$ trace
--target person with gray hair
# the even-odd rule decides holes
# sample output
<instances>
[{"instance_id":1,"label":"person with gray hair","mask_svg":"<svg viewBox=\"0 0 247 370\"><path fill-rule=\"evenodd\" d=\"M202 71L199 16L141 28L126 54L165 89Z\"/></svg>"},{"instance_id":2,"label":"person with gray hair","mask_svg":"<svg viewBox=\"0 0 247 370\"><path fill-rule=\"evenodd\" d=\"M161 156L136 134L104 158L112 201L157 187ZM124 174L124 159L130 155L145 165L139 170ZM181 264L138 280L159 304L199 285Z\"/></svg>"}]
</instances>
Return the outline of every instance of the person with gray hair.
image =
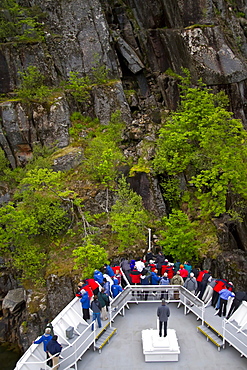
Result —
<instances>
[{"instance_id":1,"label":"person with gray hair","mask_svg":"<svg viewBox=\"0 0 247 370\"><path fill-rule=\"evenodd\" d=\"M46 328L45 331L45 333L37 340L32 343L37 344L39 344L43 342L43 348L46 353L47 357L47 364L48 366L52 366L52 362L48 353L47 349L47 345L52 338L51 332L51 328Z\"/></svg>"},{"instance_id":2,"label":"person with gray hair","mask_svg":"<svg viewBox=\"0 0 247 370\"><path fill-rule=\"evenodd\" d=\"M168 318L170 315L170 310L168 306L167 307L166 303L164 299L162 301L162 305L158 307L157 311L157 315L159 319L159 335L161 338L162 334L162 325L164 328L164 337L168 336L167 335L167 324Z\"/></svg>"},{"instance_id":3,"label":"person with gray hair","mask_svg":"<svg viewBox=\"0 0 247 370\"><path fill-rule=\"evenodd\" d=\"M194 276L194 273L190 273L190 274L189 278L185 279L187 280L185 281L183 286L192 293L195 294L195 292L197 289L197 285L198 285L196 280Z\"/></svg>"},{"instance_id":4,"label":"person with gray hair","mask_svg":"<svg viewBox=\"0 0 247 370\"><path fill-rule=\"evenodd\" d=\"M185 281L183 286L188 290L194 295L195 295L195 291L197 290L197 286L198 286L196 278L194 277L194 273L191 272L189 277ZM193 302L190 301L192 300L186 300L187 305L192 306L193 306Z\"/></svg>"}]
</instances>

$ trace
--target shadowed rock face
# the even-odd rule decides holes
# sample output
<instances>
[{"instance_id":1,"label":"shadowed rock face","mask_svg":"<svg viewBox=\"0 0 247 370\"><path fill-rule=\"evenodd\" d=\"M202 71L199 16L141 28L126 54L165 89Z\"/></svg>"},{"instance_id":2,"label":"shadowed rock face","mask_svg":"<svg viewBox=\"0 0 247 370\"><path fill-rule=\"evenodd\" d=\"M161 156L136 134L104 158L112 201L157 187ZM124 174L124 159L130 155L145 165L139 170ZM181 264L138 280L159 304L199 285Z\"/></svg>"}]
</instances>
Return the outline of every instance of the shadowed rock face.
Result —
<instances>
[{"instance_id":1,"label":"shadowed rock face","mask_svg":"<svg viewBox=\"0 0 247 370\"><path fill-rule=\"evenodd\" d=\"M0 94L2 94L6 93L10 91L10 79L9 75L8 66L4 55L0 52Z\"/></svg>"},{"instance_id":2,"label":"shadowed rock face","mask_svg":"<svg viewBox=\"0 0 247 370\"><path fill-rule=\"evenodd\" d=\"M194 81L201 77L205 83L218 89L225 89L229 95L235 116L246 124L246 95L245 82L247 75L246 59L247 53L247 20L236 15L247 13L245 1L236 1L234 7L225 2L209 0L148 0L144 2L133 0L114 1L106 0L65 1L57 0L32 1L24 0L20 3L25 6L39 6L45 15L45 42L41 44L36 43L28 45L2 44L0 54L0 90L5 93L10 92L19 84L18 71L24 71L29 65L35 65L45 74L49 83L54 85L68 78L70 71L77 72L81 75L88 75L97 62L106 65L112 77L122 80L113 88L95 87L91 99L90 113L94 113L104 125L114 110L120 109L126 122L131 123L130 110L138 110L140 115L144 114L148 106L160 109L175 109L178 100L177 87L172 78L165 73L168 68L179 74L183 66L191 71ZM2 124L2 136L0 142L13 168L28 160L29 153L19 155L19 146L31 147L34 142L39 142L43 145L56 145L61 148L69 144L68 129L70 125L69 116L77 107L62 98L52 104L49 110L41 106L34 106L31 110L20 103L5 103L1 108ZM135 100L135 107L128 106L123 90L127 88L136 89L141 100Z\"/></svg>"}]
</instances>

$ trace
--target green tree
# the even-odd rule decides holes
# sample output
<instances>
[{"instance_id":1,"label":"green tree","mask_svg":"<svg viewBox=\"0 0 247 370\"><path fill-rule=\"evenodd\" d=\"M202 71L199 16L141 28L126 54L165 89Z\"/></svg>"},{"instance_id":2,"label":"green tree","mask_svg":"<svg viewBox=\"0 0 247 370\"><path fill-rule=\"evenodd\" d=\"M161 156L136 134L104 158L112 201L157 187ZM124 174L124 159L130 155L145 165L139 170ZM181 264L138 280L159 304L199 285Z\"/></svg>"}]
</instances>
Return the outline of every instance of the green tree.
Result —
<instances>
[{"instance_id":1,"label":"green tree","mask_svg":"<svg viewBox=\"0 0 247 370\"><path fill-rule=\"evenodd\" d=\"M107 253L104 248L99 245L94 243L93 239L90 236L84 239L84 244L73 250L73 255L75 258L75 269L79 269L83 271L82 272L83 278L91 277L95 269L99 269L99 267L104 265L105 263L109 263Z\"/></svg>"},{"instance_id":2,"label":"green tree","mask_svg":"<svg viewBox=\"0 0 247 370\"><path fill-rule=\"evenodd\" d=\"M90 97L90 93L92 86L92 82L88 76L83 77L79 77L79 73L77 72L73 72L71 71L69 75L69 80L67 84L66 83L66 88L71 94L75 99L75 100L79 102L83 102L87 101Z\"/></svg>"},{"instance_id":3,"label":"green tree","mask_svg":"<svg viewBox=\"0 0 247 370\"><path fill-rule=\"evenodd\" d=\"M141 196L140 196L132 190L130 188L129 184L127 184L126 180L123 176L119 181L119 188L117 192L117 198L116 203L112 206L109 223L111 225L113 232L117 233L117 238L119 242L119 251L122 252L122 251L137 245L144 245L146 242L146 226L149 220L148 215L143 206Z\"/></svg>"},{"instance_id":4,"label":"green tree","mask_svg":"<svg viewBox=\"0 0 247 370\"><path fill-rule=\"evenodd\" d=\"M197 240L197 232L196 230L198 226L196 222L191 222L188 217L184 212L178 210L172 212L169 217L163 217L161 221L161 225L164 226L164 230L159 231L160 234L159 243L162 247L165 254L170 255L175 259L179 259L181 261L190 260L194 260L198 258L200 254L200 251L204 246L201 242Z\"/></svg>"},{"instance_id":5,"label":"green tree","mask_svg":"<svg viewBox=\"0 0 247 370\"><path fill-rule=\"evenodd\" d=\"M157 144L157 149L154 161L154 167L157 173L166 173L171 176L183 173L194 190L193 196L198 200L202 216L213 215L217 216L227 210L227 195L232 194L238 194L247 200L247 134L242 125L241 121L232 118L232 113L226 110L228 100L224 93L214 94L201 83L196 87L190 87L188 78L183 79L181 99L181 103L178 110L172 113L170 117L161 129Z\"/></svg>"},{"instance_id":6,"label":"green tree","mask_svg":"<svg viewBox=\"0 0 247 370\"><path fill-rule=\"evenodd\" d=\"M88 145L85 151L85 155L87 159L86 164L88 172L94 180L98 181L105 186L110 187L114 184L118 171L118 166L124 161L124 157L118 145L121 139L121 135L123 127L123 124L120 118L120 112L116 112L116 113L112 115L111 119L108 125L100 128L96 134L96 137L91 140Z\"/></svg>"},{"instance_id":7,"label":"green tree","mask_svg":"<svg viewBox=\"0 0 247 370\"><path fill-rule=\"evenodd\" d=\"M57 238L60 233L67 231L73 222L74 211L73 207L76 197L75 193L64 189L62 174L46 168L37 168L27 172L25 177L21 180L18 191L14 195L14 199L15 203L8 203L0 208L0 243L1 253L12 261L12 265L21 270L23 278L31 278L35 281L40 275L40 269L43 268L49 257L49 252L48 245L51 238ZM43 247L36 241L40 238L44 238L47 242L47 246Z\"/></svg>"},{"instance_id":8,"label":"green tree","mask_svg":"<svg viewBox=\"0 0 247 370\"><path fill-rule=\"evenodd\" d=\"M27 103L33 102L37 102L42 103L46 102L51 95L52 91L49 87L44 84L45 80L45 76L39 71L37 67L33 66L29 66L24 72L19 72L21 80L21 85L16 91L18 98Z\"/></svg>"},{"instance_id":9,"label":"green tree","mask_svg":"<svg viewBox=\"0 0 247 370\"><path fill-rule=\"evenodd\" d=\"M18 42L42 42L44 38L43 26L41 22L44 18L44 12L43 14L38 6L34 6L31 8L24 7L20 5L18 1L14 0L1 0L0 9L0 42L7 42L11 41Z\"/></svg>"}]
</instances>

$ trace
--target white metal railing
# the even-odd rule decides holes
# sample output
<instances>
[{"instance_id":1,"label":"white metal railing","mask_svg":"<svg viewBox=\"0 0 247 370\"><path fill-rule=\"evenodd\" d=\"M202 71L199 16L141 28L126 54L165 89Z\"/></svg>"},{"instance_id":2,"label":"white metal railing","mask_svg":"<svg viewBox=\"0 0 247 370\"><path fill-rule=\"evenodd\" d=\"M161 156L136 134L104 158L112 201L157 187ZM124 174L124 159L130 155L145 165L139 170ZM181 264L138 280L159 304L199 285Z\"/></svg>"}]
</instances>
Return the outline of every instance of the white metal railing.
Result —
<instances>
[{"instance_id":1,"label":"white metal railing","mask_svg":"<svg viewBox=\"0 0 247 370\"><path fill-rule=\"evenodd\" d=\"M91 345L95 345L96 331L96 324L93 331L92 326L93 322L89 324L82 319L81 310L81 305L79 300L76 296L59 314L52 322L55 334L58 334L58 341L64 346L61 354L63 358L59 360L60 369L66 370L73 366L77 369L77 362ZM125 315L125 307L129 308L129 303L134 303L138 304L144 302L160 302L162 296L169 302L179 303L177 305L183 304L185 309L185 315L189 309L200 319L204 322L205 307L204 302L182 286L178 285L131 285L126 281L127 285L123 291L119 294L110 302L109 311L109 317L110 327L118 314ZM46 363L44 351L36 351L37 345L32 344L16 365L15 370L40 370L40 368L48 369ZM71 341L65 337L64 330L66 326L75 326L75 338ZM226 340L236 348L241 354L245 355L245 351L241 350L235 345L231 343L226 334L227 329L225 326L223 338L226 335ZM81 332L77 326L84 323L85 327ZM69 320L71 317L71 323Z\"/></svg>"},{"instance_id":2,"label":"white metal railing","mask_svg":"<svg viewBox=\"0 0 247 370\"><path fill-rule=\"evenodd\" d=\"M91 346L95 339L96 324L93 331L92 328L93 323L89 324L83 320L81 310L80 300L76 297L55 317L55 318L52 322L54 332L58 337L58 341L63 347L59 364L61 369L69 369L70 367L75 365L77 369L77 363L86 350ZM45 359L46 355L43 349L43 343L38 345L32 344L16 364L15 370L40 370L40 368L47 369L51 369L46 363L47 359ZM70 326L74 326L74 338L70 340L66 338L65 331ZM80 331L77 327L81 326ZM42 348L42 351L39 349Z\"/></svg>"},{"instance_id":3,"label":"white metal railing","mask_svg":"<svg viewBox=\"0 0 247 370\"><path fill-rule=\"evenodd\" d=\"M243 331L239 330L239 327L228 320L224 319L222 324L223 330L223 344L225 347L225 342L227 342L237 350L240 352L241 356L245 356L247 359L247 334Z\"/></svg>"}]
</instances>

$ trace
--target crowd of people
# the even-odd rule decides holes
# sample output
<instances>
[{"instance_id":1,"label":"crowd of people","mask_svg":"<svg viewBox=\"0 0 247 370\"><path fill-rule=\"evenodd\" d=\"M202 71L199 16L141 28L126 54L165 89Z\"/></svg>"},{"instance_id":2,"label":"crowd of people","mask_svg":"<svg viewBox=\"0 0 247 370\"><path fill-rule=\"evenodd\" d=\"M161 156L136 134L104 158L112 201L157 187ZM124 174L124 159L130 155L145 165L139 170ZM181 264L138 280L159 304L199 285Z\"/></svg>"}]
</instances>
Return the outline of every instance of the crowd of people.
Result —
<instances>
[{"instance_id":1,"label":"crowd of people","mask_svg":"<svg viewBox=\"0 0 247 370\"><path fill-rule=\"evenodd\" d=\"M167 336L167 322L170 312L165 303L168 298L168 291L165 287L171 285L180 285L185 287L189 291L207 304L211 304L216 310L216 315L230 317L240 305L243 300L247 301L247 292L241 291L235 291L233 284L225 279L214 278L209 270L193 267L189 261L182 262L178 260L171 264L161 251L156 255L149 251L144 258L129 259L123 258L118 266L112 266L105 264L102 269L94 271L93 277L82 280L78 284L76 295L79 299L82 307L83 319L87 322L90 318L90 308L92 312L92 331L96 322L99 328L102 326L101 320L108 320L108 309L111 300L115 298L128 284L135 285L160 285L165 286L158 299L162 300L162 305L158 308L157 315L159 318L159 335L162 336L162 324L164 327L164 336ZM47 355L47 364L51 365L51 359L52 355L57 354L52 359L52 365L57 369L58 359L62 348L57 341L57 336L51 336L51 329L46 328L44 335L38 340L34 342L36 344L43 343L45 351ZM149 294L158 295L154 288L151 293L145 291L142 299L147 300ZM227 313L227 302L230 297L234 297L230 308ZM179 299L179 290L173 292L175 301Z\"/></svg>"},{"instance_id":2,"label":"crowd of people","mask_svg":"<svg viewBox=\"0 0 247 370\"><path fill-rule=\"evenodd\" d=\"M125 287L128 283L132 285L163 285L164 287L170 285L181 285L207 304L212 304L215 309L217 315L230 317L240 305L243 300L247 300L247 292L236 292L232 283L224 279L214 278L209 270L193 267L189 261L184 261L182 264L180 260L170 263L160 250L155 256L151 251L148 251L144 258L129 259L123 258L118 266L105 265L101 270L95 270L93 279L86 279L79 283L77 295L80 299L82 306L84 320L89 320L89 309L93 310L93 319L97 319L98 325L101 328L101 319L107 320L107 311L111 299L116 297ZM159 299L168 299L168 290L164 288L161 292ZM158 295L154 289L152 292L143 292L143 299L147 300L149 294ZM230 309L226 312L227 301L229 297L234 297ZM179 299L179 291L174 290L174 299ZM95 301L100 309L95 308ZM123 277L120 271L123 271Z\"/></svg>"},{"instance_id":3,"label":"crowd of people","mask_svg":"<svg viewBox=\"0 0 247 370\"><path fill-rule=\"evenodd\" d=\"M120 267L112 267L106 264L103 268L102 271L98 270L94 270L93 278L89 278L79 282L76 294L76 296L80 298L80 302L82 306L83 318L86 322L90 319L90 308L92 311L92 320L97 322L99 329L102 325L100 320L107 320L108 316L107 314L109 305L111 299L115 298L123 289L123 277L120 271ZM94 330L94 323L92 326L92 330Z\"/></svg>"}]
</instances>

